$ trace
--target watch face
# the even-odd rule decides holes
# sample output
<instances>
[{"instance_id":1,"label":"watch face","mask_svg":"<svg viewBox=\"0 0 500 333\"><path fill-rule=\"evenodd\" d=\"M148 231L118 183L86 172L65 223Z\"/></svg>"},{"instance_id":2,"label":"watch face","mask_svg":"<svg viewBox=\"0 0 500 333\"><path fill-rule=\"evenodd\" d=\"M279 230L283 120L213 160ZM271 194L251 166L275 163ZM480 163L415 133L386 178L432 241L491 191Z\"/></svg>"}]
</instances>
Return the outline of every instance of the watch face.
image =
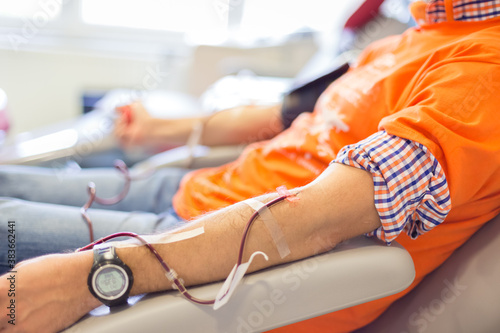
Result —
<instances>
[{"instance_id":1,"label":"watch face","mask_svg":"<svg viewBox=\"0 0 500 333\"><path fill-rule=\"evenodd\" d=\"M93 282L94 286L94 290L98 293L100 297L107 299L112 300L116 299L123 295L126 291L129 283L127 274L121 267L114 265L106 265L101 267L95 272Z\"/></svg>"}]
</instances>

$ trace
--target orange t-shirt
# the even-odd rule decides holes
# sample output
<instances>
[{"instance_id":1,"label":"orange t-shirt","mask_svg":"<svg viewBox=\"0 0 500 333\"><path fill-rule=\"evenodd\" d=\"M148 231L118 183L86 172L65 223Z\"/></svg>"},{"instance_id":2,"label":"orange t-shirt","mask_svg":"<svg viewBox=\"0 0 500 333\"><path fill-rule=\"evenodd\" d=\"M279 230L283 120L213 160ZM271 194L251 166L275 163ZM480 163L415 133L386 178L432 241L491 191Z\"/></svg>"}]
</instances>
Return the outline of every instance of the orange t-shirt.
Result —
<instances>
[{"instance_id":1,"label":"orange t-shirt","mask_svg":"<svg viewBox=\"0 0 500 333\"><path fill-rule=\"evenodd\" d=\"M289 187L301 186L311 181L320 174L343 146L357 142L380 130L421 143L427 147L440 163L445 173L450 193L452 208L445 222L413 241L402 233L396 240L410 252L414 261L417 275L413 287L427 274L437 267L481 226L500 212L500 114L497 108L500 89L500 18L479 22L446 22L409 29L402 35L390 37L372 44L361 56L356 66L330 86L319 99L312 114L306 113L299 116L289 129L269 141L250 145L237 161L220 167L195 171L185 177L174 199L174 207L181 217L189 219L205 212L223 207L238 201L270 191L281 185ZM339 331L349 330L368 324L406 291L400 294L300 323L285 331L310 331L314 328L332 332L331 321L342 317L342 323L335 326Z\"/></svg>"}]
</instances>

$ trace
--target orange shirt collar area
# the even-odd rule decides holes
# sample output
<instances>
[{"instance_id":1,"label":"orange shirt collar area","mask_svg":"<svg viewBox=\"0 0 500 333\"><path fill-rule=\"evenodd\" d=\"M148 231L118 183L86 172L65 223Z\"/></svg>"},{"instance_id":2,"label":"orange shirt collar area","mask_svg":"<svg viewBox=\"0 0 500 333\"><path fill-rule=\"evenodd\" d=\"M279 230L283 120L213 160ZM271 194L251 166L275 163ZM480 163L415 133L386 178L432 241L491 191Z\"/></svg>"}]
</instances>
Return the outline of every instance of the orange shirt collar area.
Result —
<instances>
[{"instance_id":1,"label":"orange shirt collar area","mask_svg":"<svg viewBox=\"0 0 500 333\"><path fill-rule=\"evenodd\" d=\"M500 16L500 0L432 0L430 1L415 1L410 6L410 10L416 22L420 25L432 24L436 23L445 22L460 21L467 22L482 21L498 17Z\"/></svg>"}]
</instances>

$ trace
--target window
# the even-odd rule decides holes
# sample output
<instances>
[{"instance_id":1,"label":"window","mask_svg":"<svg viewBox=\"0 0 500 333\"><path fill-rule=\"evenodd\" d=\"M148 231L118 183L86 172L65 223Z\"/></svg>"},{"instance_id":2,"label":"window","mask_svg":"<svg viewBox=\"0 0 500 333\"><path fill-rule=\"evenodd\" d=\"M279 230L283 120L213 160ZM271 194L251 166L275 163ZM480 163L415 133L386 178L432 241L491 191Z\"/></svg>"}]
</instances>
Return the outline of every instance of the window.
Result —
<instances>
[{"instance_id":1,"label":"window","mask_svg":"<svg viewBox=\"0 0 500 333\"><path fill-rule=\"evenodd\" d=\"M283 36L298 31L329 31L333 29L340 29L349 16L350 11L354 11L361 1L357 0L343 1L308 0L304 1L275 0L246 0L240 27L241 33L246 36L252 36L255 38Z\"/></svg>"},{"instance_id":2,"label":"window","mask_svg":"<svg viewBox=\"0 0 500 333\"><path fill-rule=\"evenodd\" d=\"M62 2L58 1L50 1L28 0L19 1L5 0L0 0L0 15L7 19L12 18L33 18L42 21L52 20L58 17L61 12Z\"/></svg>"},{"instance_id":3,"label":"window","mask_svg":"<svg viewBox=\"0 0 500 333\"><path fill-rule=\"evenodd\" d=\"M20 48L47 44L76 49L93 47L100 48L117 49L117 42L128 44L121 47L126 51L147 53L158 49L158 45L162 45L162 49L177 50L187 40L200 44L218 44L230 38L237 42L252 42L268 38L282 37L300 31L324 31L340 27L349 14L363 0L349 1L300 0L295 1L283 0L70 0L0 0L0 30L5 33L0 34L0 47L16 49ZM130 43L137 45L131 47Z\"/></svg>"},{"instance_id":4,"label":"window","mask_svg":"<svg viewBox=\"0 0 500 333\"><path fill-rule=\"evenodd\" d=\"M191 30L214 29L224 28L226 22L214 12L210 13L210 1L202 0L165 0L161 1L153 0L82 0L82 18L85 23L103 25L146 29L165 30L179 32L187 32Z\"/></svg>"},{"instance_id":5,"label":"window","mask_svg":"<svg viewBox=\"0 0 500 333\"><path fill-rule=\"evenodd\" d=\"M81 16L84 23L104 27L122 27L130 29L146 29L151 31L145 33L157 32L182 34L184 36L195 36L203 42L216 43L224 40L227 35L228 15L228 0L160 0L81 0Z\"/></svg>"}]
</instances>

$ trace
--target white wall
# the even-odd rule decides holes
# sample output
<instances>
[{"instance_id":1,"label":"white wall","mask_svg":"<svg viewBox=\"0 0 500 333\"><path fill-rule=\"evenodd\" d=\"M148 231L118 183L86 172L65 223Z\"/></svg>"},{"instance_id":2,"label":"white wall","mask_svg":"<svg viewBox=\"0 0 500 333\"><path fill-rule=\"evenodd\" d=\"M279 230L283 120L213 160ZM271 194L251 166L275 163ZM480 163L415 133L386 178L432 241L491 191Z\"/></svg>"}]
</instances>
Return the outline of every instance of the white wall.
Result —
<instances>
[{"instance_id":1,"label":"white wall","mask_svg":"<svg viewBox=\"0 0 500 333\"><path fill-rule=\"evenodd\" d=\"M156 86L166 86L173 81L173 76L164 74L171 67L165 59L147 59L143 60L92 56L88 55L35 52L0 51L0 87L6 92L9 99L9 113L11 120L13 133L17 133L71 118L81 114L81 98L82 92L88 89L109 89L118 87L139 88L146 88Z\"/></svg>"}]
</instances>

